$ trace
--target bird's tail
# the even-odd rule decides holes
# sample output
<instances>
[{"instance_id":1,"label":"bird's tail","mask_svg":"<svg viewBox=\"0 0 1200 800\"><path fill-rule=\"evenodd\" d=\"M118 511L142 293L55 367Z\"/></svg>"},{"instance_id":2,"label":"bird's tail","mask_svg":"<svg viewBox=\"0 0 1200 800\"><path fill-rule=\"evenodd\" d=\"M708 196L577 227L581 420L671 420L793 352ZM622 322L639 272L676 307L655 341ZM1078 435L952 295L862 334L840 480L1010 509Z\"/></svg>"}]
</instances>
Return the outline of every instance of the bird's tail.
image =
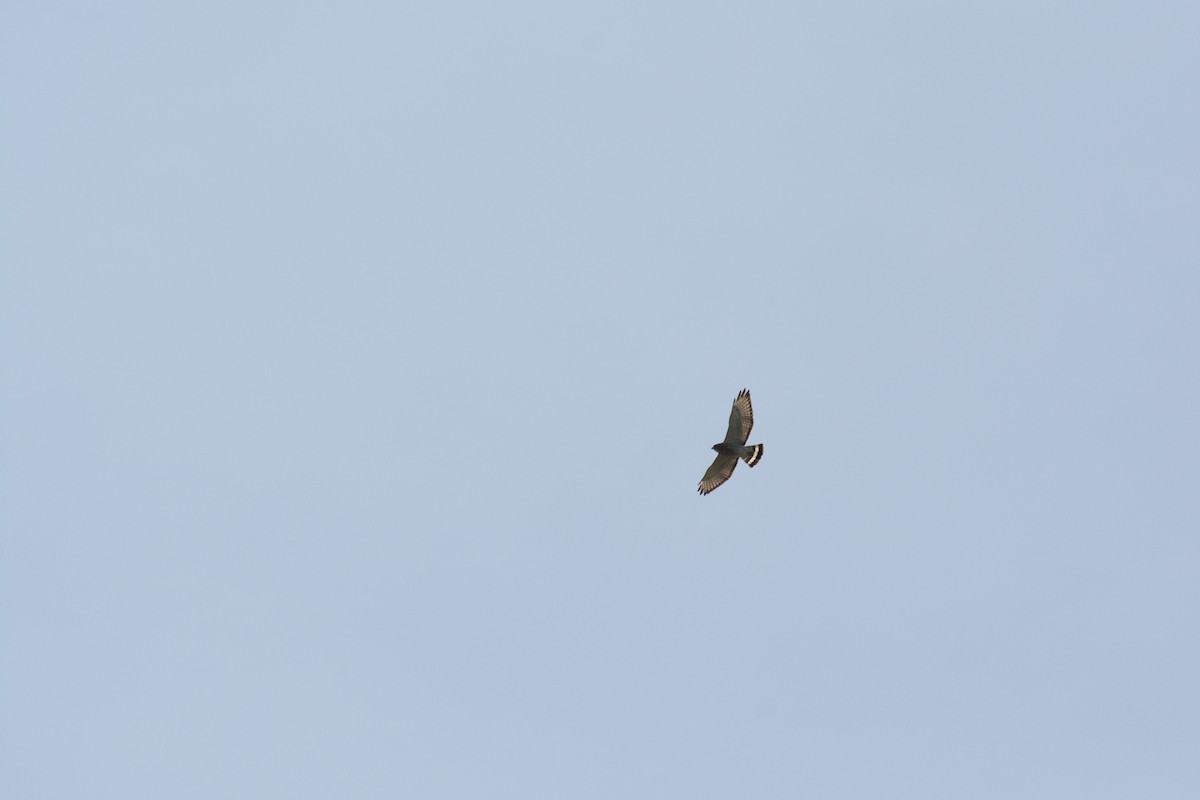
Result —
<instances>
[{"instance_id":1,"label":"bird's tail","mask_svg":"<svg viewBox=\"0 0 1200 800\"><path fill-rule=\"evenodd\" d=\"M762 444L756 444L747 446L741 456L745 462L749 467L754 467L762 458L764 448Z\"/></svg>"}]
</instances>

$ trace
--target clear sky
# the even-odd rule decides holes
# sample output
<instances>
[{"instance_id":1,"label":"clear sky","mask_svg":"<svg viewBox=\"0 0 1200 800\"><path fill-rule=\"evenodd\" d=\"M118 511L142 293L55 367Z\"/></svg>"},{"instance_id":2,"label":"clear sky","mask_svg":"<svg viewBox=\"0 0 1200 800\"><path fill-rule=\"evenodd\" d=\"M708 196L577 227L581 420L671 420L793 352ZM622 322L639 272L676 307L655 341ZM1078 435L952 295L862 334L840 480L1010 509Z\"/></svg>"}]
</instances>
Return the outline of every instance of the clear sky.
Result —
<instances>
[{"instance_id":1,"label":"clear sky","mask_svg":"<svg viewBox=\"0 0 1200 800\"><path fill-rule=\"evenodd\" d=\"M1200 792L1200 10L1196 2L836 3L16 2L0 11L0 788L3 798L548 798L1197 798ZM695 492L739 389L751 389L765 458L705 498Z\"/></svg>"}]
</instances>

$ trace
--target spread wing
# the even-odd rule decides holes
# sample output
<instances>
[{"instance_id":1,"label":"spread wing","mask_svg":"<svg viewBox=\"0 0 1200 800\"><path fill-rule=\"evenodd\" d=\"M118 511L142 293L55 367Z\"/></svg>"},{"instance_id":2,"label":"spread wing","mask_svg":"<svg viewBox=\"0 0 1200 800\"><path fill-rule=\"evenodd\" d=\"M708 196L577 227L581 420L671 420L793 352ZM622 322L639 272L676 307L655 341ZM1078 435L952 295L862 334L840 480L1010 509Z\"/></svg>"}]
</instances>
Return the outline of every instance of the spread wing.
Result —
<instances>
[{"instance_id":1,"label":"spread wing","mask_svg":"<svg viewBox=\"0 0 1200 800\"><path fill-rule=\"evenodd\" d=\"M719 452L716 457L700 481L698 491L703 495L709 493L727 481L732 474L738 462L738 456Z\"/></svg>"},{"instance_id":2,"label":"spread wing","mask_svg":"<svg viewBox=\"0 0 1200 800\"><path fill-rule=\"evenodd\" d=\"M743 388L733 403L725 443L743 445L747 442L753 426L753 412L749 392Z\"/></svg>"}]
</instances>

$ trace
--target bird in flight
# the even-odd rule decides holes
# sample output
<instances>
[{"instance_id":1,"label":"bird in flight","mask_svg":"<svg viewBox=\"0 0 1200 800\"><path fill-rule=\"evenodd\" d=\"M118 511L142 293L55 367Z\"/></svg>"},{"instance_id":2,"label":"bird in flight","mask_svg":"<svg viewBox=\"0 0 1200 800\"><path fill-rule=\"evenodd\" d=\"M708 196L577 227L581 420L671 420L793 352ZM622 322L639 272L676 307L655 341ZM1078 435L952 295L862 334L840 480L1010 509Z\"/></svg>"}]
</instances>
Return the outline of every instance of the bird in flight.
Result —
<instances>
[{"instance_id":1,"label":"bird in flight","mask_svg":"<svg viewBox=\"0 0 1200 800\"><path fill-rule=\"evenodd\" d=\"M703 495L710 493L730 478L740 457L750 467L754 467L761 459L763 452L763 444L750 445L746 444L753 426L753 413L749 391L743 389L735 399L730 416L728 429L724 441L712 446L713 450L717 451L717 456L700 481L698 491Z\"/></svg>"}]
</instances>

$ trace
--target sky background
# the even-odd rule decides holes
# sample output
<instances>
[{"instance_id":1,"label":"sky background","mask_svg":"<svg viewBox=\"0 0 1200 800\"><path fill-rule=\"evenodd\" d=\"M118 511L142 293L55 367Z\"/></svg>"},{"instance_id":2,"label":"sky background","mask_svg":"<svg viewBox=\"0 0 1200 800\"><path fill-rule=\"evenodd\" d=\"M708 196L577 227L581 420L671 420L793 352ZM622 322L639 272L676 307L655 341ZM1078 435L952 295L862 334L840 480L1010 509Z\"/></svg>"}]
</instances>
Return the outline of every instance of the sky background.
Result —
<instances>
[{"instance_id":1,"label":"sky background","mask_svg":"<svg viewBox=\"0 0 1200 800\"><path fill-rule=\"evenodd\" d=\"M1200 786L1200 9L1195 2L836 3L99 3L15 1L0 11L0 787L4 798L1197 798ZM740 388L751 389L765 458L706 498L695 493Z\"/></svg>"}]
</instances>

